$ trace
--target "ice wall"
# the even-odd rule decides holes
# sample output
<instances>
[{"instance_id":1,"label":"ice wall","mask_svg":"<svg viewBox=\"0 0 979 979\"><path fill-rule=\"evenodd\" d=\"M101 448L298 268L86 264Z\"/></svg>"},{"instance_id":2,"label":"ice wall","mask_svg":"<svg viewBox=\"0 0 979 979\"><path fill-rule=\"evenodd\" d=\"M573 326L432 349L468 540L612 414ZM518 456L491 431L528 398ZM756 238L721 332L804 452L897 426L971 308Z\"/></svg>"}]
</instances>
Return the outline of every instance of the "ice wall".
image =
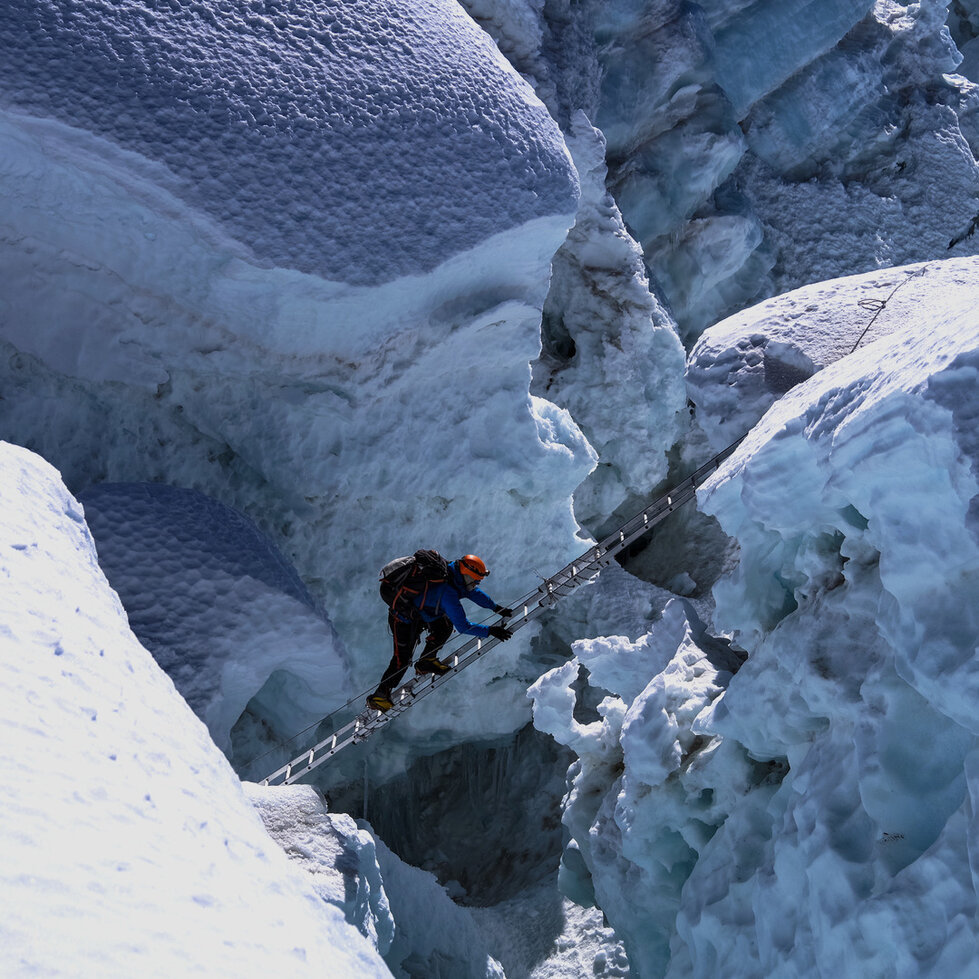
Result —
<instances>
[{"instance_id":1,"label":"ice wall","mask_svg":"<svg viewBox=\"0 0 979 979\"><path fill-rule=\"evenodd\" d=\"M624 944L634 976L657 976L665 974L684 882L696 863L698 851L727 817L733 798L748 791L757 772L742 748L733 741L710 743L695 730L696 719L709 711L739 665L739 657L722 644L698 639L699 626L689 624L684 604L674 599L649 631L639 632L636 641L620 635L575 641L572 660L542 677L531 689L535 725L572 749L578 757L569 770L562 818L569 840L562 857L559 881L562 892L585 906L598 905ZM725 771L723 787L713 773L719 766ZM742 974L732 961L725 963L733 976Z\"/></svg>"},{"instance_id":2,"label":"ice wall","mask_svg":"<svg viewBox=\"0 0 979 979\"><path fill-rule=\"evenodd\" d=\"M0 423L8 436L32 447L58 466L74 490L105 482L157 482L198 491L251 517L295 566L350 651L353 689L371 688L391 655L382 608L375 592L377 568L418 545L486 556L501 600L528 589L534 565L559 566L581 548L570 494L593 466L593 455L569 414L528 393L551 257L574 219L578 180L559 131L531 90L453 2L420 3L340 3L247 7L16 4L1 29L0 244L4 265ZM460 700L447 707L464 730L503 732L526 722L526 710L505 681L493 687L484 713L464 706L492 677L459 680ZM506 674L521 653L517 642L494 676Z\"/></svg>"},{"instance_id":3,"label":"ice wall","mask_svg":"<svg viewBox=\"0 0 979 979\"><path fill-rule=\"evenodd\" d=\"M628 499L634 512L667 475L667 454L683 430L685 395L682 382L684 355L671 317L650 292L641 251L626 229L617 206L606 188L605 141L580 110L573 118L568 139L581 180L582 192L575 224L553 262L552 277L542 323L542 355L534 368L534 392L568 409L598 454L599 463L589 478L575 493L575 515L599 536L619 507Z\"/></svg>"},{"instance_id":4,"label":"ice wall","mask_svg":"<svg viewBox=\"0 0 979 979\"><path fill-rule=\"evenodd\" d=\"M974 819L977 565L979 323L961 261L949 261L909 280L889 312L900 317L886 332L792 387L757 422L745 442L700 494L700 503L739 544L738 568L715 586L714 628L734 645L717 644L674 602L648 632L578 642L573 662L544 676L533 689L536 725L577 751L563 818L572 839L563 857L562 884L576 899L600 903L640 975L944 975L968 972L977 955ZM779 331L775 301L763 310L767 336L792 338L800 297L786 296ZM867 277L832 284L839 309L866 295Z\"/></svg>"},{"instance_id":5,"label":"ice wall","mask_svg":"<svg viewBox=\"0 0 979 979\"><path fill-rule=\"evenodd\" d=\"M212 975L260 976L391 975L378 954L336 908L326 905L267 835L229 765L170 681L130 631L122 606L102 575L82 511L48 463L24 449L0 442L0 672L4 840L0 874L0 970L4 975L169 977L195 971Z\"/></svg>"},{"instance_id":6,"label":"ice wall","mask_svg":"<svg viewBox=\"0 0 979 979\"><path fill-rule=\"evenodd\" d=\"M977 184L976 85L952 74L961 59L944 26L949 3L938 0L909 5L885 0L836 0L830 3L719 2L638 4L624 1L592 5L589 14L604 71L599 109L592 119L607 136L611 187L628 225L642 245L654 286L662 291L689 345L706 326L761 298L843 275L975 251L974 224Z\"/></svg>"}]
</instances>

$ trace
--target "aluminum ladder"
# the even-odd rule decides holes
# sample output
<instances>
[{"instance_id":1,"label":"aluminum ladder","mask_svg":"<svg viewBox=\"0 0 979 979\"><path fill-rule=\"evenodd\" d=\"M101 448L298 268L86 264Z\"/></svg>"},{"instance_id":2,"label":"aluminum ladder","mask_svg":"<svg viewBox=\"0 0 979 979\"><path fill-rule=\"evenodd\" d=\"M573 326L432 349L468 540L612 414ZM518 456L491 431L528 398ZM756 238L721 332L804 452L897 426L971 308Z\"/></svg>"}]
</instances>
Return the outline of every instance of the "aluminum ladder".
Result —
<instances>
[{"instance_id":1,"label":"aluminum ladder","mask_svg":"<svg viewBox=\"0 0 979 979\"><path fill-rule=\"evenodd\" d=\"M593 579L618 553L695 496L697 489L739 445L743 437L720 452L671 490L652 503L610 535L543 582L514 605L514 615L505 622L513 633L533 621L582 584ZM442 676L418 675L404 683L392 693L393 706L385 713L365 707L354 719L327 738L317 743L261 781L264 786L286 785L295 782L346 748L364 741L489 652L500 640L490 637L470 639L454 651L448 659L450 670Z\"/></svg>"}]
</instances>

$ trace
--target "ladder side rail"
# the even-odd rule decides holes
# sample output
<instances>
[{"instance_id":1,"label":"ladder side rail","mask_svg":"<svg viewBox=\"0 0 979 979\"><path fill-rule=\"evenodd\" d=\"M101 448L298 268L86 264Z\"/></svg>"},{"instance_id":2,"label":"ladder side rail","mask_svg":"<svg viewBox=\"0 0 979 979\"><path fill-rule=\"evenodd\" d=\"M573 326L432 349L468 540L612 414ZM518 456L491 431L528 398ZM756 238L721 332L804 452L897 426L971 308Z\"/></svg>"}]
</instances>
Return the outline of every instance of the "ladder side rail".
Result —
<instances>
[{"instance_id":1,"label":"ladder side rail","mask_svg":"<svg viewBox=\"0 0 979 979\"><path fill-rule=\"evenodd\" d=\"M392 692L395 705L388 711L371 718L372 710L364 711L342 728L310 749L306 750L263 780L263 785L290 784L350 745L361 742L453 676L479 659L501 641L491 637L473 637L452 652L453 665L450 672L441 677L432 677L430 682L419 685L417 676ZM582 556L582 560L568 565L518 602L514 616L507 620L507 626L513 633L537 618L555 602L585 581L591 580L600 570L594 547ZM553 591L555 583L559 586L571 585L567 592ZM328 744L331 748L319 757L315 757L316 753L323 750ZM406 694L401 704L398 697L404 690Z\"/></svg>"}]
</instances>

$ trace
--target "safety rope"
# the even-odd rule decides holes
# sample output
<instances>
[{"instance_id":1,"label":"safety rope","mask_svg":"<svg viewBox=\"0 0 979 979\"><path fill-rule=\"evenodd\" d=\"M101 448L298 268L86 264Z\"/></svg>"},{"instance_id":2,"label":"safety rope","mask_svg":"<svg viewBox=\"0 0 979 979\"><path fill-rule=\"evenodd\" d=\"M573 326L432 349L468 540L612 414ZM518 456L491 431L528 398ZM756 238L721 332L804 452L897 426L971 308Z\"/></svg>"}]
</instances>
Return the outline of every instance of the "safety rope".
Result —
<instances>
[{"instance_id":1,"label":"safety rope","mask_svg":"<svg viewBox=\"0 0 979 979\"><path fill-rule=\"evenodd\" d=\"M514 614L505 622L512 633L529 624L582 584L592 580L624 549L696 495L697 489L743 441L743 436L711 459L671 490L649 505L579 557L548 578L514 604ZM470 638L451 654L449 671L440 677L427 674L413 677L392 692L393 705L386 713L365 708L350 722L325 739L320 741L263 779L261 785L273 786L293 783L349 746L361 743L490 651L500 640L489 638Z\"/></svg>"},{"instance_id":2,"label":"safety rope","mask_svg":"<svg viewBox=\"0 0 979 979\"><path fill-rule=\"evenodd\" d=\"M906 272L904 277L891 291L885 299L873 298L868 298L858 301L857 305L873 314L850 351L851 355L856 350L877 318L883 311L893 296L910 281L927 273L930 268L926 265L913 272Z\"/></svg>"}]
</instances>

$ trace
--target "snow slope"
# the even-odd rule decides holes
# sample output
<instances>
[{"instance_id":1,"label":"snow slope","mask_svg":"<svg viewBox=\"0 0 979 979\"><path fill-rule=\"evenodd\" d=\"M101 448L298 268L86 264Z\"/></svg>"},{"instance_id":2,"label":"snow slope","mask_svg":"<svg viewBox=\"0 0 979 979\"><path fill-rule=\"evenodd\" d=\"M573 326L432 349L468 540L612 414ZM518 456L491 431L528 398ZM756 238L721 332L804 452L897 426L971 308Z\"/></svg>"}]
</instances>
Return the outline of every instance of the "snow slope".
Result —
<instances>
[{"instance_id":1,"label":"snow slope","mask_svg":"<svg viewBox=\"0 0 979 979\"><path fill-rule=\"evenodd\" d=\"M716 452L743 436L785 392L808 377L856 349L897 331L907 330L909 323L929 321L940 309L967 307L979 286L979 259L970 257L892 269L813 284L766 301L717 323L705 332L690 353L686 373L688 397L697 405L698 421Z\"/></svg>"},{"instance_id":2,"label":"snow slope","mask_svg":"<svg viewBox=\"0 0 979 979\"><path fill-rule=\"evenodd\" d=\"M562 886L585 901L592 889L640 975L696 976L928 975L970 974L976 960L975 791L979 540L975 518L979 490L979 326L971 290L960 288L963 262L935 263L930 275L908 281L887 332L784 393L700 494L701 504L740 545L738 567L715 586L714 627L749 653L743 664L735 649L704 636L676 602L647 633L576 642L576 660L543 676L533 689L536 725L577 751L563 819L571 837L562 865ZM765 305L770 337L792 336L799 309L798 295ZM834 282L833 301L844 309L866 294L866 278ZM577 682L579 666L588 669L587 685Z\"/></svg>"},{"instance_id":3,"label":"snow slope","mask_svg":"<svg viewBox=\"0 0 979 979\"><path fill-rule=\"evenodd\" d=\"M325 975L386 976L390 973L372 947L292 868L282 851L270 840L227 763L171 683L130 632L123 609L101 573L81 509L49 465L23 448L0 442L0 672L3 798L0 885L4 913L0 926L0 973L23 976Z\"/></svg>"}]
</instances>

